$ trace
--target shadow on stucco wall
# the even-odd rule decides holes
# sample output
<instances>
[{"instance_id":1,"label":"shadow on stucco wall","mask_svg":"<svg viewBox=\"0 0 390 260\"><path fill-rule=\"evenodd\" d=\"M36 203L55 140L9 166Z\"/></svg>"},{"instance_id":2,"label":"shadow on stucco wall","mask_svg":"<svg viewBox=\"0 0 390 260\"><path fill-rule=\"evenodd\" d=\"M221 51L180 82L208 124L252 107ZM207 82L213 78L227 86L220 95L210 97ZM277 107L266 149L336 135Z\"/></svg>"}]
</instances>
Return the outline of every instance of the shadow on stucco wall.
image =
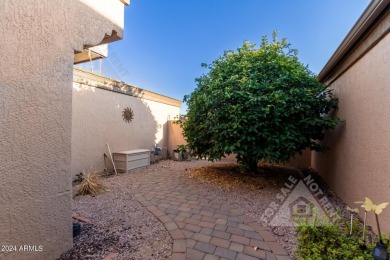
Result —
<instances>
[{"instance_id":1,"label":"shadow on stucco wall","mask_svg":"<svg viewBox=\"0 0 390 260\"><path fill-rule=\"evenodd\" d=\"M332 131L327 131L325 134L325 138L321 143L326 146L330 149L322 153L312 151L312 167L316 169L320 169L319 174L323 176L326 180L331 181L335 179L334 175L336 171L336 166L340 160L344 160L343 164L344 163L350 163L345 161L345 157L342 153L340 149L338 148L340 145L343 146L345 141L345 136L347 132L347 125L344 121L335 127Z\"/></svg>"},{"instance_id":2,"label":"shadow on stucco wall","mask_svg":"<svg viewBox=\"0 0 390 260\"><path fill-rule=\"evenodd\" d=\"M116 152L137 149L151 149L155 144L158 124L149 107L141 98L139 98L81 84L74 83L73 90L72 133L72 176L88 168L101 169L105 167L103 158L104 154L109 155L106 143L108 143L112 152ZM130 108L134 114L133 120L127 123L123 118L122 114L125 108Z\"/></svg>"}]
</instances>

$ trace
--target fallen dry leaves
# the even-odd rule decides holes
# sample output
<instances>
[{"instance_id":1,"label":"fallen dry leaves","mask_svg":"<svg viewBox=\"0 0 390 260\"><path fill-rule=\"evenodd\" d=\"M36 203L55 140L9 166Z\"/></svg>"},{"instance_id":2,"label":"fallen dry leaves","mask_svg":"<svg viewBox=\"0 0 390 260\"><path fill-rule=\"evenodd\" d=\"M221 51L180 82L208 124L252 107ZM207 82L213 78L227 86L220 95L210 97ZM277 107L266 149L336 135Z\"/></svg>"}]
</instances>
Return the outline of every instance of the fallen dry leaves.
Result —
<instances>
[{"instance_id":1,"label":"fallen dry leaves","mask_svg":"<svg viewBox=\"0 0 390 260\"><path fill-rule=\"evenodd\" d=\"M237 163L226 163L224 164L217 164L209 165L194 169L189 170L188 177L202 183L206 183L218 185L221 188L229 190L236 189L242 189L257 190L262 189L268 185L274 185L278 178L283 176L283 179L290 174L296 174L298 170L275 165L264 165L258 169L257 173L247 173L241 172L240 167Z\"/></svg>"}]
</instances>

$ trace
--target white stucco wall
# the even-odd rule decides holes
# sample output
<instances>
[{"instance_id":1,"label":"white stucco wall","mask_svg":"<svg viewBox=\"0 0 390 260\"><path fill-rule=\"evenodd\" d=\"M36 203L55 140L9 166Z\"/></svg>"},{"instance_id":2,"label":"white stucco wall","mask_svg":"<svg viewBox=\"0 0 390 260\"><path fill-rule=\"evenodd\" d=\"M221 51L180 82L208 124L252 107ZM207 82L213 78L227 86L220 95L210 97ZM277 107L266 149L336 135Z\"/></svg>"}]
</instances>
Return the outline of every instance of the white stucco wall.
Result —
<instances>
[{"instance_id":1,"label":"white stucco wall","mask_svg":"<svg viewBox=\"0 0 390 260\"><path fill-rule=\"evenodd\" d=\"M28 0L24 1L2 0L0 4L0 178L0 245L17 245L18 252L0 252L0 259L54 259L72 247L71 188L71 145L72 75L74 50L79 51L86 45L96 45L106 38L116 32L115 40L122 36L123 28L123 19L116 17L109 18L110 14L123 17L123 4L118 0L73 0L63 1L41 0ZM20 246L30 245L34 251L25 252L19 251ZM98 7L104 2L106 6L110 2L110 9Z\"/></svg>"},{"instance_id":2,"label":"white stucco wall","mask_svg":"<svg viewBox=\"0 0 390 260\"><path fill-rule=\"evenodd\" d=\"M73 87L72 135L72 176L91 167L103 170L104 166L103 154L109 155L106 143L109 143L111 152L138 149L151 149L156 143L161 147L167 147L168 130L167 121L178 115L180 111L180 105L173 105L151 100L144 98L139 98L121 93L99 88L85 84L74 82ZM122 111L127 107L131 108L134 113L134 118L132 122L126 123L122 117ZM99 76L98 81L103 80L107 83L110 79ZM111 167L108 161L106 166ZM90 78L86 82L91 83ZM88 73L89 77L93 74Z\"/></svg>"}]
</instances>

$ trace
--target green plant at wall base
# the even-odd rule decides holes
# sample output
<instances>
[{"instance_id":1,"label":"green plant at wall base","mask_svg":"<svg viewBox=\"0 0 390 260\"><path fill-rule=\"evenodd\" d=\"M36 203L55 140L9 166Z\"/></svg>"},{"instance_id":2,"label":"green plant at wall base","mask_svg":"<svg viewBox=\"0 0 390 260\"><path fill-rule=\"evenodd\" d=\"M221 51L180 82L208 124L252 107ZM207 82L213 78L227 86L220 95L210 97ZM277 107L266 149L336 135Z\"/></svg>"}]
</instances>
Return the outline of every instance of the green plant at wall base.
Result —
<instances>
[{"instance_id":1,"label":"green plant at wall base","mask_svg":"<svg viewBox=\"0 0 390 260\"><path fill-rule=\"evenodd\" d=\"M336 225L313 225L306 223L302 223L296 227L296 231L298 235L298 244L296 252L298 259L307 260L314 260L323 259L329 260L333 259L337 260L342 259L355 259L357 260L372 259L372 254L371 256L373 246L369 245L366 251L360 248L360 244L358 236L349 236L348 230ZM356 221L354 225L356 228L358 224Z\"/></svg>"},{"instance_id":2,"label":"green plant at wall base","mask_svg":"<svg viewBox=\"0 0 390 260\"><path fill-rule=\"evenodd\" d=\"M291 49L286 39L278 41L275 32L270 43L265 35L259 48L255 48L254 44L246 42L235 51L225 51L223 55L209 65L201 64L209 69L208 73L196 79L197 87L192 93L184 98L188 106L187 120L183 122L184 135L193 154L200 158L206 157L210 160L218 160L226 154L236 154L238 162L247 170L254 170L261 159L271 162L283 162L308 148L317 151L323 151L327 148L316 142L324 138L324 130L331 130L341 121L336 117L330 116L331 112L337 108L338 101L327 87L318 82L317 78L309 69L299 62L296 50Z\"/></svg>"},{"instance_id":3,"label":"green plant at wall base","mask_svg":"<svg viewBox=\"0 0 390 260\"><path fill-rule=\"evenodd\" d=\"M183 155L186 151L187 153L187 146L185 145L178 145L176 151L181 155Z\"/></svg>"},{"instance_id":4,"label":"green plant at wall base","mask_svg":"<svg viewBox=\"0 0 390 260\"><path fill-rule=\"evenodd\" d=\"M315 217L313 221L308 218L297 220L298 225L296 228L298 244L295 252L297 253L299 259L336 259L351 259L364 260L373 259L373 248L378 245L373 240L370 244L366 244L366 236L367 232L365 224L362 229L358 220L351 217L350 220L343 218L340 213L341 218L339 223L330 223ZM367 197L364 202L357 202L361 203L366 212L374 211L378 216L388 204L387 202L376 205ZM383 236L379 232L379 240L384 246L384 250L388 250L390 233ZM352 214L358 212L358 209L347 208ZM379 230L379 222L378 227Z\"/></svg>"},{"instance_id":5,"label":"green plant at wall base","mask_svg":"<svg viewBox=\"0 0 390 260\"><path fill-rule=\"evenodd\" d=\"M181 160L185 160L188 159L189 151L187 145L185 145L181 144L183 145L178 145L176 149L174 149L174 153L177 153L179 157L177 159L181 161Z\"/></svg>"}]
</instances>

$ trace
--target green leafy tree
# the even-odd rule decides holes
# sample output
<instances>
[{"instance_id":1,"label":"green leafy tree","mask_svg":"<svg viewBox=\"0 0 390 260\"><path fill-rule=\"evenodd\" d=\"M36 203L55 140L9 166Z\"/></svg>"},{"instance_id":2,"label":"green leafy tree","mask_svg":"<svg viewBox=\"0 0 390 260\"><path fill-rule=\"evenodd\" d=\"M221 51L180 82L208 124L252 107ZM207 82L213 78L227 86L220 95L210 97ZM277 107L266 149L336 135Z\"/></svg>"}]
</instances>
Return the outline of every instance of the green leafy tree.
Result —
<instances>
[{"instance_id":1,"label":"green leafy tree","mask_svg":"<svg viewBox=\"0 0 390 260\"><path fill-rule=\"evenodd\" d=\"M275 31L271 42L264 36L260 47L256 48L255 44L246 42L235 51L225 51L223 55L209 65L201 64L209 69L208 73L196 79L197 87L192 94L183 97L188 106L187 120L183 122L184 136L193 155L211 160L218 160L226 154L236 154L237 160L245 169L253 171L261 159L271 162L281 162L286 161L307 148L317 151L323 151L327 148L321 145L316 141L324 139L324 130L333 129L340 120L329 115L337 106L338 101L327 87L320 83L312 72L298 60L297 51L291 48L286 39L279 42Z\"/></svg>"}]
</instances>

